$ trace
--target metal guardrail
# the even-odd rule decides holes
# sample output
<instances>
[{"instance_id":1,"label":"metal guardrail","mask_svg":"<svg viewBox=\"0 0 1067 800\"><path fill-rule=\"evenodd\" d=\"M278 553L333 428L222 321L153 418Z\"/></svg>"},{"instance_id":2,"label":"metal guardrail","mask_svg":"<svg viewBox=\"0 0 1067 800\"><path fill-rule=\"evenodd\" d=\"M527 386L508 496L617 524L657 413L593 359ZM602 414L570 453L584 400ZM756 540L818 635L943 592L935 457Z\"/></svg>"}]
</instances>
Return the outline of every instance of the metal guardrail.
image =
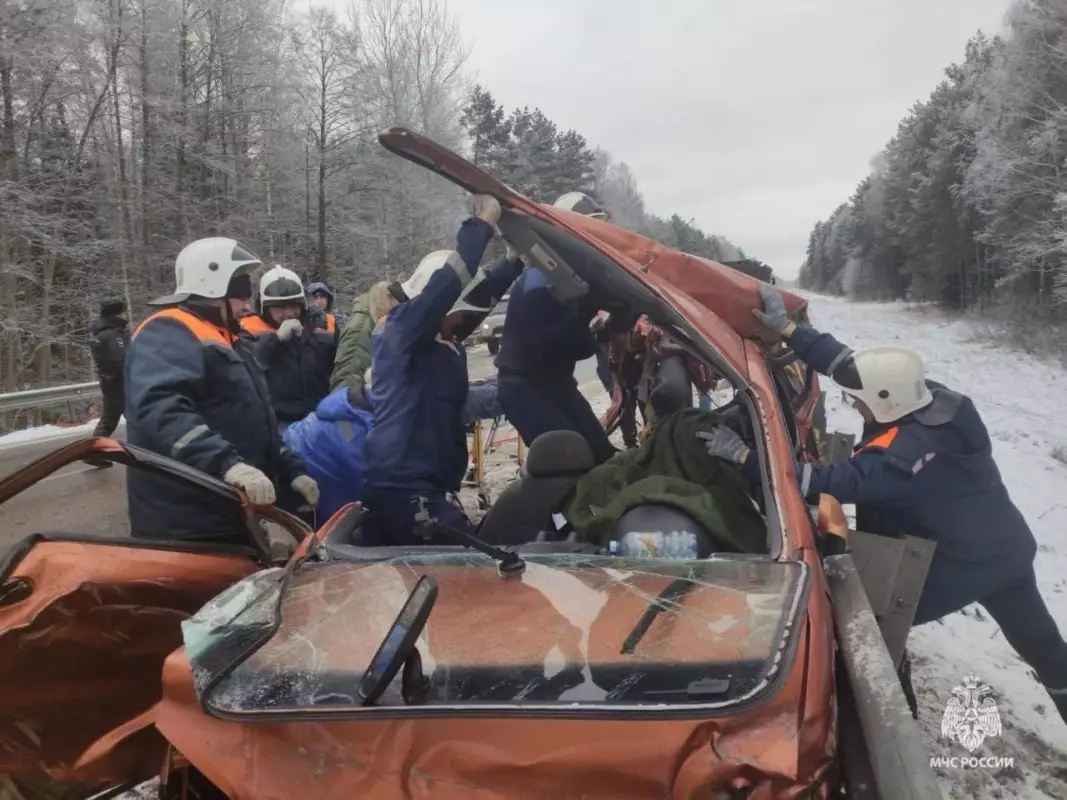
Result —
<instances>
[{"instance_id":1,"label":"metal guardrail","mask_svg":"<svg viewBox=\"0 0 1067 800\"><path fill-rule=\"evenodd\" d=\"M0 394L0 412L43 406L79 399L91 399L101 395L98 382L88 382L84 383L67 385Z\"/></svg>"}]
</instances>

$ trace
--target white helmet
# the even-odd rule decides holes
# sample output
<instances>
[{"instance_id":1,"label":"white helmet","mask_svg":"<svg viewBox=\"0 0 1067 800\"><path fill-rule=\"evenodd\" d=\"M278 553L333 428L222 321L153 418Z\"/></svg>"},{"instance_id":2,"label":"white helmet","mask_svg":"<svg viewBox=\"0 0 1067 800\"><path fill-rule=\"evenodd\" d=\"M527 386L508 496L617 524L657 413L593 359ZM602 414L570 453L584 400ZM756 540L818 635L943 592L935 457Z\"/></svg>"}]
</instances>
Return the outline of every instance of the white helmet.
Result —
<instances>
[{"instance_id":1,"label":"white helmet","mask_svg":"<svg viewBox=\"0 0 1067 800\"><path fill-rule=\"evenodd\" d=\"M924 366L921 356L913 350L895 345L881 345L855 351L833 371L832 377L846 393L863 402L870 410L875 420L882 423L894 422L929 405L934 399L926 384Z\"/></svg>"},{"instance_id":2,"label":"white helmet","mask_svg":"<svg viewBox=\"0 0 1067 800\"><path fill-rule=\"evenodd\" d=\"M432 276L440 269L452 269L465 285L459 298L449 313L461 312L488 313L491 307L483 307L469 300L471 294L486 278L484 270L479 269L474 277L470 277L468 269L459 253L453 250L438 250L424 257L408 280L401 283L401 288L409 300L414 298L422 292Z\"/></svg>"},{"instance_id":3,"label":"white helmet","mask_svg":"<svg viewBox=\"0 0 1067 800\"><path fill-rule=\"evenodd\" d=\"M280 305L302 305L306 308L306 298L303 285L298 275L294 272L279 265L275 267L265 273L261 279L260 286L260 302L261 308Z\"/></svg>"},{"instance_id":4,"label":"white helmet","mask_svg":"<svg viewBox=\"0 0 1067 800\"><path fill-rule=\"evenodd\" d=\"M564 210L571 211L602 220L608 220L609 216L605 209L588 195L581 192L570 192L561 196L553 203L554 207Z\"/></svg>"},{"instance_id":5,"label":"white helmet","mask_svg":"<svg viewBox=\"0 0 1067 800\"><path fill-rule=\"evenodd\" d=\"M261 259L233 238L211 237L197 240L184 247L175 260L175 291L173 295L156 299L152 304L161 305L183 302L192 295L212 299L221 299L227 296L231 279L238 274L252 273L262 267Z\"/></svg>"}]
</instances>

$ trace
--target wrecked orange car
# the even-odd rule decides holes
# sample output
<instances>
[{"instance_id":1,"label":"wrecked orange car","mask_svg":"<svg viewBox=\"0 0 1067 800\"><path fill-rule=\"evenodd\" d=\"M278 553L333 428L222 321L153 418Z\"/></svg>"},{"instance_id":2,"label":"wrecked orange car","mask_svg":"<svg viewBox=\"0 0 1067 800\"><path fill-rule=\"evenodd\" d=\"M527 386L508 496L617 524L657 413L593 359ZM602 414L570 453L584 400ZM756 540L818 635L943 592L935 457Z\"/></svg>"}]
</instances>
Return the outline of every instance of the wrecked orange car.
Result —
<instances>
[{"instance_id":1,"label":"wrecked orange car","mask_svg":"<svg viewBox=\"0 0 1067 800\"><path fill-rule=\"evenodd\" d=\"M349 505L302 543L284 567L272 561L256 515L235 491L166 459L106 441L62 451L0 484L0 503L62 462L100 450L135 467L162 470L230 498L250 543L241 553L162 543L148 555L137 541L69 542L51 537L25 543L0 569L0 658L12 701L0 710L0 756L7 771L88 787L123 786L158 774L164 798L437 798L461 800L561 797L714 799L829 798L842 784L834 612L817 540L823 532L845 533L841 507L810 508L796 487L797 460L812 457L807 436L819 385L806 370L791 368L791 353L759 341L749 311L758 305L757 280L595 220L533 203L428 139L397 128L381 136L383 146L468 190L495 195L504 209L499 228L564 297L591 293L616 319L647 319L683 354L730 385L729 407L743 420L764 479L751 502L765 525L765 546L756 554L720 549L703 559L623 558L554 524L563 499L582 471L535 441L524 474L497 499L480 526L528 531L520 544L503 548L481 541L407 548L361 546L362 508ZM95 666L85 683L71 667L27 691L26 677L45 669L45 649L70 646ZM78 730L62 730L53 703L87 716ZM277 512L272 521L300 538L300 527ZM788 309L803 315L803 299L787 294ZM131 639L115 645L128 620ZM128 700L108 701L129 686Z\"/></svg>"}]
</instances>

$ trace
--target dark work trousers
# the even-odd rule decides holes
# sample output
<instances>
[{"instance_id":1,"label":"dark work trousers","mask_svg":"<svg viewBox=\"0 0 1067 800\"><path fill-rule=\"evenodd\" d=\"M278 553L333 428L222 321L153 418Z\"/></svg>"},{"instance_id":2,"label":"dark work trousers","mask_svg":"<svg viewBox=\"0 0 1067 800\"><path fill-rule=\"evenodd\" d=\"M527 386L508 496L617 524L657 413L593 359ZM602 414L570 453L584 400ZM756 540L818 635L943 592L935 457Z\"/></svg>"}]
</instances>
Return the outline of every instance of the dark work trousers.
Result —
<instances>
[{"instance_id":1,"label":"dark work trousers","mask_svg":"<svg viewBox=\"0 0 1067 800\"><path fill-rule=\"evenodd\" d=\"M620 368L623 386L619 425L627 448L637 447L638 441L637 434L638 430L636 414L639 407L643 421L647 423L648 417L643 403L639 403L638 394L638 386L641 380L643 369L643 358L634 353L628 352L622 356Z\"/></svg>"},{"instance_id":2,"label":"dark work trousers","mask_svg":"<svg viewBox=\"0 0 1067 800\"><path fill-rule=\"evenodd\" d=\"M577 432L590 444L596 464L609 460L617 452L585 397L581 395L573 375L546 377L509 374L500 374L498 378L498 400L508 420L518 432L527 448L542 433L559 430L569 430Z\"/></svg>"},{"instance_id":3,"label":"dark work trousers","mask_svg":"<svg viewBox=\"0 0 1067 800\"><path fill-rule=\"evenodd\" d=\"M619 425L626 448L636 447L638 443L638 436L637 413L639 405L636 387L627 386L623 391ZM647 424L647 418L642 404L640 409L643 422Z\"/></svg>"},{"instance_id":4,"label":"dark work trousers","mask_svg":"<svg viewBox=\"0 0 1067 800\"><path fill-rule=\"evenodd\" d=\"M1039 591L1032 568L1014 580L975 600L985 609L999 626L1006 640L1033 670L1050 695L1061 716L1067 722L1067 646ZM931 621L959 609L933 608L934 603L924 603L926 596L925 591L915 618L916 625Z\"/></svg>"},{"instance_id":5,"label":"dark work trousers","mask_svg":"<svg viewBox=\"0 0 1067 800\"><path fill-rule=\"evenodd\" d=\"M120 419L124 412L124 382L121 375L114 378L101 378L99 383L103 398L101 416L93 432L93 436L102 437L110 437L118 426Z\"/></svg>"},{"instance_id":6,"label":"dark work trousers","mask_svg":"<svg viewBox=\"0 0 1067 800\"><path fill-rule=\"evenodd\" d=\"M415 518L419 510L418 498L425 498L425 507L431 517L451 527L473 535L474 531L466 517L456 506L450 503L444 492L412 489L387 489L365 486L361 503L367 510L367 521L362 530L362 544L366 546L408 546L428 544L442 545L461 544L456 539L436 530L428 539L420 535L419 524Z\"/></svg>"}]
</instances>

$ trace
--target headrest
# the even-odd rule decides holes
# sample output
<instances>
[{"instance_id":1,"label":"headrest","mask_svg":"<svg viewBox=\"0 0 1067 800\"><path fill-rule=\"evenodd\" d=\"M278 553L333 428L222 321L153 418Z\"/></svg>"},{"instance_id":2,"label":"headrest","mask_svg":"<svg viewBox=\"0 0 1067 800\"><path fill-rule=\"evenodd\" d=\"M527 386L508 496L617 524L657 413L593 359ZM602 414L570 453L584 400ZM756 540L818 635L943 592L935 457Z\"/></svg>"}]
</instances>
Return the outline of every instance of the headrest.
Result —
<instances>
[{"instance_id":1,"label":"headrest","mask_svg":"<svg viewBox=\"0 0 1067 800\"><path fill-rule=\"evenodd\" d=\"M653 387L649 395L649 403L656 419L661 419L673 413L693 406L693 388L683 355L670 355L661 360Z\"/></svg>"},{"instance_id":2,"label":"headrest","mask_svg":"<svg viewBox=\"0 0 1067 800\"><path fill-rule=\"evenodd\" d=\"M587 441L578 433L568 430L548 431L537 437L530 446L526 461L526 472L533 477L546 477L589 472L595 465L592 450Z\"/></svg>"}]
</instances>

